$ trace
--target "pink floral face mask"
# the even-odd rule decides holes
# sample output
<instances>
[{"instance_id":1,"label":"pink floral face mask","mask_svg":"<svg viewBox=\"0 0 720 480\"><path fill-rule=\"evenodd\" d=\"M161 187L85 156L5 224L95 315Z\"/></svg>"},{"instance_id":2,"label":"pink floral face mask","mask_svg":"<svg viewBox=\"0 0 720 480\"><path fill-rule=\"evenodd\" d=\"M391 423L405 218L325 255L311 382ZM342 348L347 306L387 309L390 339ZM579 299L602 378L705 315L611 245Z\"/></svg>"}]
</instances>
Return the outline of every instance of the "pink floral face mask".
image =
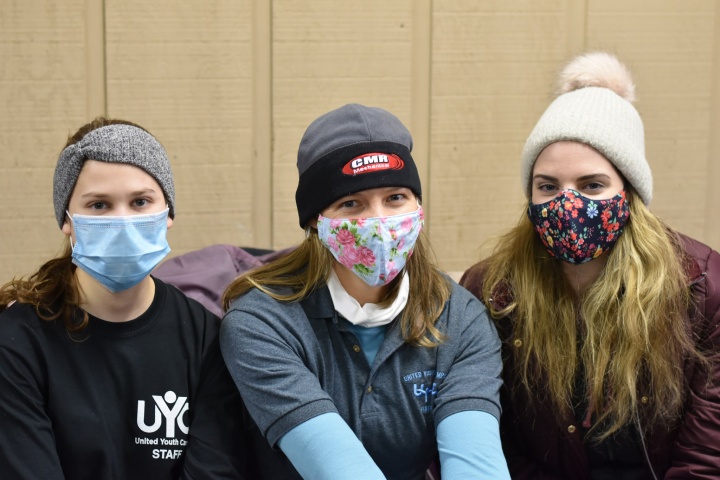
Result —
<instances>
[{"instance_id":1,"label":"pink floral face mask","mask_svg":"<svg viewBox=\"0 0 720 480\"><path fill-rule=\"evenodd\" d=\"M347 219L332 219L320 215L318 219L318 234L321 241L331 252L337 261L351 270L370 286L382 286L392 281L404 267L408 258L412 252L423 225L424 217L422 206L413 212L386 217Z\"/></svg>"}]
</instances>

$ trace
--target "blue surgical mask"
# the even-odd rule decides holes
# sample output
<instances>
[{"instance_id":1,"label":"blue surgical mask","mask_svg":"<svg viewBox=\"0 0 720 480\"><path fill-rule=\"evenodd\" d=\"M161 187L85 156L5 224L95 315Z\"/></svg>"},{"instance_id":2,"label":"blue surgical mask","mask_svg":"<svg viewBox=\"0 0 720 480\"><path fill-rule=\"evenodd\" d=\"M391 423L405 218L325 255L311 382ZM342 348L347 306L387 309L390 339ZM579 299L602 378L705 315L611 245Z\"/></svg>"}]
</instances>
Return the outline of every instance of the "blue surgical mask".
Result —
<instances>
[{"instance_id":1,"label":"blue surgical mask","mask_svg":"<svg viewBox=\"0 0 720 480\"><path fill-rule=\"evenodd\" d=\"M142 281L170 251L166 238L169 208L157 213L126 216L111 216L73 215L71 219L75 233L76 240L72 252L73 263L85 271L111 292L126 290Z\"/></svg>"}]
</instances>

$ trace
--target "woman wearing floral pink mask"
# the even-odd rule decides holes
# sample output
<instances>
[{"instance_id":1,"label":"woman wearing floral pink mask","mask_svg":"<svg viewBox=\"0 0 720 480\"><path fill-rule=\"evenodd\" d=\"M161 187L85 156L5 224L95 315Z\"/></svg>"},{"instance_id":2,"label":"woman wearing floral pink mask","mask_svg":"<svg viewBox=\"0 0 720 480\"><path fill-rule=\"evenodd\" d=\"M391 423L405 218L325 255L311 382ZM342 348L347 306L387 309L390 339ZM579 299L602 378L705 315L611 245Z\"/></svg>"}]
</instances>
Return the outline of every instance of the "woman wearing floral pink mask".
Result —
<instances>
[{"instance_id":1,"label":"woman wearing floral pink mask","mask_svg":"<svg viewBox=\"0 0 720 480\"><path fill-rule=\"evenodd\" d=\"M435 267L424 233L420 180L411 154L412 136L396 117L385 110L353 104L332 111L315 120L305 132L298 153L299 183L296 196L300 225L306 232L306 240L290 255L238 278L224 293L226 313L221 329L222 353L247 407L258 452L253 478L372 479L423 479L432 460L439 456L443 478L508 478L498 430L501 361L497 334L481 304Z\"/></svg>"},{"instance_id":2,"label":"woman wearing floral pink mask","mask_svg":"<svg viewBox=\"0 0 720 480\"><path fill-rule=\"evenodd\" d=\"M710 248L670 229L647 208L652 196L652 174L646 160L642 120L632 104L634 88L629 72L616 58L603 52L576 57L562 72L560 94L543 114L526 142L521 164L522 182L529 204L518 225L502 238L492 256L469 269L460 282L487 304L503 340L504 376L502 434L503 447L513 479L632 480L663 479L720 479L720 255Z\"/></svg>"}]
</instances>

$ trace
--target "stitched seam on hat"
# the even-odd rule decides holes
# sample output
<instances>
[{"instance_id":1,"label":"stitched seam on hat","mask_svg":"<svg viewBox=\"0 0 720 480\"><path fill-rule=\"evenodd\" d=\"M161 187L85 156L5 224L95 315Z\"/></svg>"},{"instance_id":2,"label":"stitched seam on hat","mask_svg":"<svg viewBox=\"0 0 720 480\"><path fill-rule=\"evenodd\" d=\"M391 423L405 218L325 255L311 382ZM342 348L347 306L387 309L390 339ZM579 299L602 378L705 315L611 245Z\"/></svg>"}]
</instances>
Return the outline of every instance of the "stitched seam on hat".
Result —
<instances>
[{"instance_id":1,"label":"stitched seam on hat","mask_svg":"<svg viewBox=\"0 0 720 480\"><path fill-rule=\"evenodd\" d=\"M368 141L374 141L371 134L369 127L368 121L362 110L358 109L358 112L366 128L367 136L371 139ZM356 142L359 143L361 142Z\"/></svg>"}]
</instances>

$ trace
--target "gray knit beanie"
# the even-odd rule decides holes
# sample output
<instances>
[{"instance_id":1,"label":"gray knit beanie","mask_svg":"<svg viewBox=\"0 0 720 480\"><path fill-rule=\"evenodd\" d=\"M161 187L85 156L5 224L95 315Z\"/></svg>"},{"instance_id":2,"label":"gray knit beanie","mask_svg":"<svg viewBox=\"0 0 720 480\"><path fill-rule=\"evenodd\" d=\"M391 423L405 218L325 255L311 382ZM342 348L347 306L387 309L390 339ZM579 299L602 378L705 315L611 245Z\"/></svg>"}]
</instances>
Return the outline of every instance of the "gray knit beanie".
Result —
<instances>
[{"instance_id":1,"label":"gray knit beanie","mask_svg":"<svg viewBox=\"0 0 720 480\"><path fill-rule=\"evenodd\" d=\"M174 218L175 214L173 177L168 158L164 148L152 135L140 128L125 124L113 124L99 128L88 133L78 142L67 147L61 153L55 169L53 189L55 213L58 225L62 228L69 201L85 160L93 160L114 163L122 163L139 167L153 177L161 187L169 206L169 217Z\"/></svg>"},{"instance_id":2,"label":"gray knit beanie","mask_svg":"<svg viewBox=\"0 0 720 480\"><path fill-rule=\"evenodd\" d=\"M574 141L586 144L594 148L613 164L635 190L646 205L651 202L653 182L651 170L645 157L644 132L642 120L631 102L634 101L634 85L628 69L612 55L600 52L578 56L566 66L560 76L560 94L545 111L527 140L521 158L521 181L527 197L531 199L531 177L534 163L544 148L553 143L561 141Z\"/></svg>"},{"instance_id":3,"label":"gray knit beanie","mask_svg":"<svg viewBox=\"0 0 720 480\"><path fill-rule=\"evenodd\" d=\"M422 193L419 175L413 159L410 153L413 145L410 133L397 117L384 109L356 104L348 104L323 115L310 124L302 138L298 151L297 164L299 179L296 197L300 225L303 229L308 222L333 202L343 197L363 190L380 187L408 187L420 198Z\"/></svg>"}]
</instances>

